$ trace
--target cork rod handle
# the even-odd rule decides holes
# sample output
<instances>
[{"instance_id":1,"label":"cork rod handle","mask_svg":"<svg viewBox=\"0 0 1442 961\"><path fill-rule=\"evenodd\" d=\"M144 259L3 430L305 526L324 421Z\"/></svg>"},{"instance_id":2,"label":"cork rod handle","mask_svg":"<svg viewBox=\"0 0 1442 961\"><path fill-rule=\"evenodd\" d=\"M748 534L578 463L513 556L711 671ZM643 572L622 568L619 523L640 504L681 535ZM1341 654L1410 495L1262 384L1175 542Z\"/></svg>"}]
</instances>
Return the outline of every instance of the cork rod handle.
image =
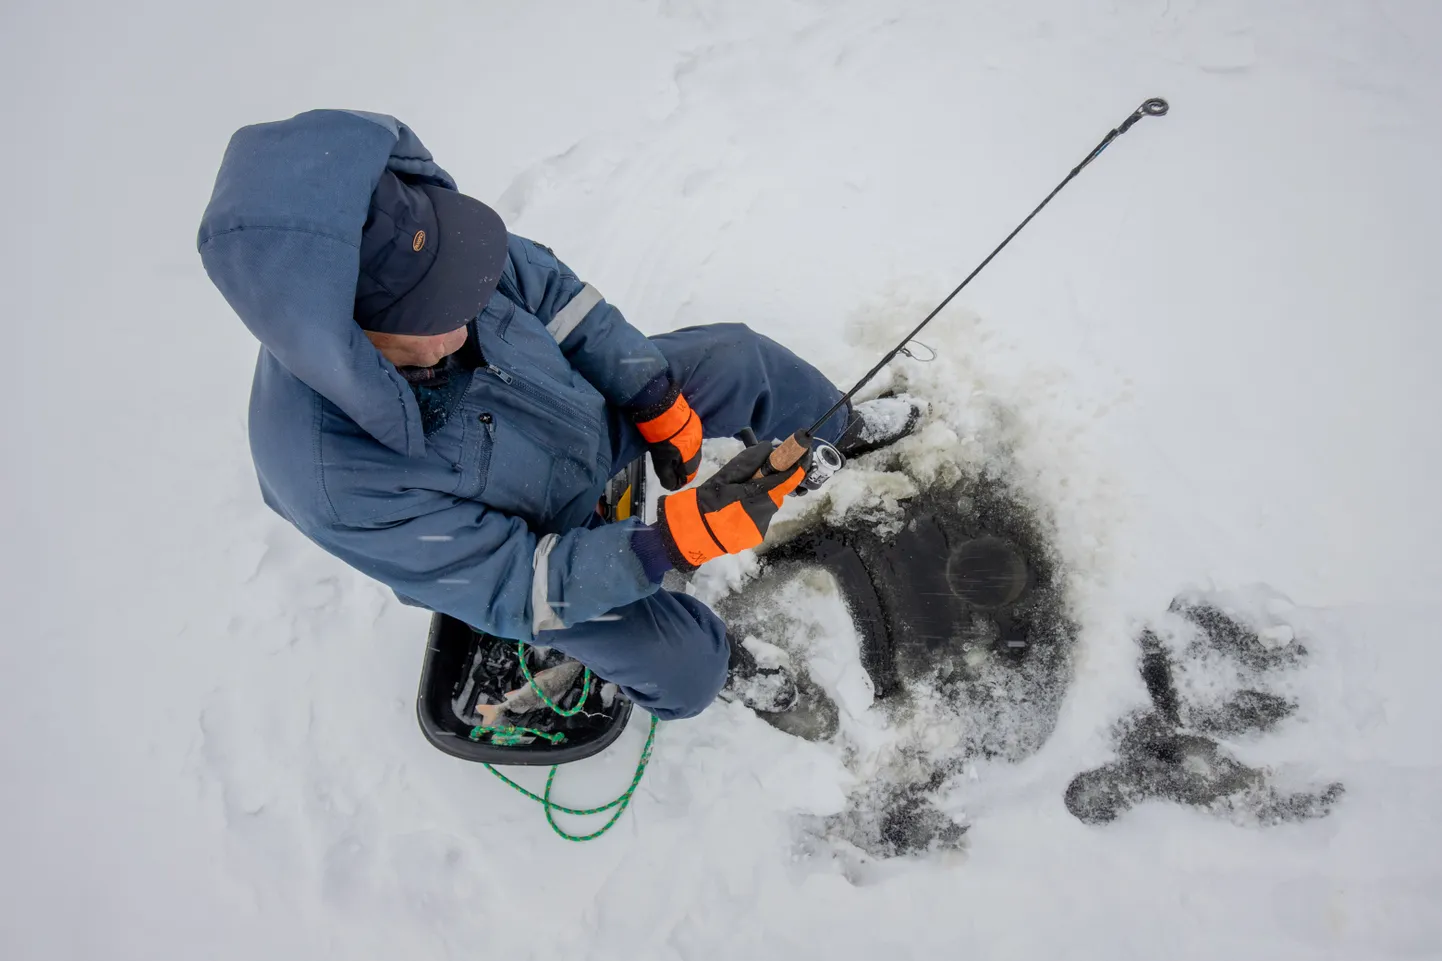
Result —
<instances>
[{"instance_id":1,"label":"cork rod handle","mask_svg":"<svg viewBox=\"0 0 1442 961\"><path fill-rule=\"evenodd\" d=\"M810 448L810 444L801 440L801 432L792 435L773 450L768 459L768 464L771 472L782 473L790 471L805 455ZM766 472L764 467L754 475L752 479L758 479Z\"/></svg>"}]
</instances>

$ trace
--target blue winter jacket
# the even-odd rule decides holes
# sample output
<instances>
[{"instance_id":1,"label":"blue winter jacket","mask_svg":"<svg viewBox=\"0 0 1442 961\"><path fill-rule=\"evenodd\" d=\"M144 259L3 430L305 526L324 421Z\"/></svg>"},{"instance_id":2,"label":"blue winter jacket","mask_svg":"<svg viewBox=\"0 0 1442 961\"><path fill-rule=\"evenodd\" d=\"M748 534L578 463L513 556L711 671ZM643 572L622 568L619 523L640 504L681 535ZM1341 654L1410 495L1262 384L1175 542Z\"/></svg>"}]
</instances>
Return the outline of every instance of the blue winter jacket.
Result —
<instances>
[{"instance_id":1,"label":"blue winter jacket","mask_svg":"<svg viewBox=\"0 0 1442 961\"><path fill-rule=\"evenodd\" d=\"M631 401L667 364L657 347L543 247L513 235L500 287L469 327L484 364L446 393L428 436L413 388L372 345L352 318L360 239L372 192L383 170L454 190L455 183L408 128L390 116L319 109L287 120L242 128L231 139L199 231L199 252L210 277L261 344L250 404L250 445L265 501L318 545L394 589L403 600L440 610L502 637L529 639L539 630L563 628L632 602L656 590L630 543L634 522L587 527L612 466L607 407Z\"/></svg>"}]
</instances>

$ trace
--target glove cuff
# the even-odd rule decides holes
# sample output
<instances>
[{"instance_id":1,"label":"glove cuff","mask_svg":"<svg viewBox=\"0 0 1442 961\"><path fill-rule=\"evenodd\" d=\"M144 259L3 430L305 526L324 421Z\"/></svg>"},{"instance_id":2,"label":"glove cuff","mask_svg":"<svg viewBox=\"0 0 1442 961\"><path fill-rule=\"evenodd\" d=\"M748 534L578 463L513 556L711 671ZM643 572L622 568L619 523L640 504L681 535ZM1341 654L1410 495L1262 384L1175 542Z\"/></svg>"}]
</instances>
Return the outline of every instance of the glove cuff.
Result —
<instances>
[{"instance_id":1,"label":"glove cuff","mask_svg":"<svg viewBox=\"0 0 1442 961\"><path fill-rule=\"evenodd\" d=\"M637 423L651 420L665 413L674 403L681 391L668 369L657 375L623 406L623 410Z\"/></svg>"},{"instance_id":2,"label":"glove cuff","mask_svg":"<svg viewBox=\"0 0 1442 961\"><path fill-rule=\"evenodd\" d=\"M668 405L653 416L644 418L639 415L635 418L637 429L648 444L664 443L675 438L685 430L694 418L693 410L677 388L672 394ZM698 435L695 439L695 447L699 449L700 439ZM683 450L683 456L689 456L693 451ZM694 432L699 435L699 430Z\"/></svg>"}]
</instances>

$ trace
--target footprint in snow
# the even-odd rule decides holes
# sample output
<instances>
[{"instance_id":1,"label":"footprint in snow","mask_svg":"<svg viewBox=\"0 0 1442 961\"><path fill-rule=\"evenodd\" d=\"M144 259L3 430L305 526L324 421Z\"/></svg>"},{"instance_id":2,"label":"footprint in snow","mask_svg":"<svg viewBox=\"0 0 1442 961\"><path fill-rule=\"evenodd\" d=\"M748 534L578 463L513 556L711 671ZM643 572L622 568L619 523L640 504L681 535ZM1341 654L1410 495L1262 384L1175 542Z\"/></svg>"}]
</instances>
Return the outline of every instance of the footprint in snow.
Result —
<instances>
[{"instance_id":1,"label":"footprint in snow","mask_svg":"<svg viewBox=\"0 0 1442 961\"><path fill-rule=\"evenodd\" d=\"M1161 800L1187 805L1245 824L1269 825L1326 816L1345 791L1341 782L1291 789L1277 785L1274 771L1245 765L1228 751L1222 740L1265 735L1298 711L1298 701L1277 689L1309 656L1287 623L1253 626L1225 607L1221 599L1199 594L1179 596L1169 610L1180 618L1180 633L1148 628L1140 634L1140 669L1152 706L1121 721L1117 728L1117 760L1076 776L1064 795L1067 809L1084 823L1109 823L1142 801Z\"/></svg>"}]
</instances>

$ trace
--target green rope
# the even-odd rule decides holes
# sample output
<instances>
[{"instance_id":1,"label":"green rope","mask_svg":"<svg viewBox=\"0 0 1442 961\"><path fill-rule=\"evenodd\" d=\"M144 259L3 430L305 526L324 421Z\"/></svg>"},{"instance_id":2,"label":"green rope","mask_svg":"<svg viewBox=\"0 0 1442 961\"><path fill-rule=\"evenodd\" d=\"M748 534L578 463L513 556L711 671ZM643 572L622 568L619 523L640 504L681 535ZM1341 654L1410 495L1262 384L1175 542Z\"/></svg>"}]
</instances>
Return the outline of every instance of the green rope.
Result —
<instances>
[{"instance_id":1,"label":"green rope","mask_svg":"<svg viewBox=\"0 0 1442 961\"><path fill-rule=\"evenodd\" d=\"M512 746L519 743L524 736L529 734L546 740L554 745L565 741L565 734L561 732L546 732L535 728L511 726L509 725L492 727L482 726L473 727L469 735L470 740L477 741L488 736L492 743L503 746Z\"/></svg>"},{"instance_id":2,"label":"green rope","mask_svg":"<svg viewBox=\"0 0 1442 961\"><path fill-rule=\"evenodd\" d=\"M611 829L625 811L644 774L652 752L658 721L652 715L647 736L631 783L619 797L601 806L590 808L573 808L554 803L550 797L559 765L553 765L548 773L543 794L538 796L515 782L488 763L483 765L504 783L530 799L542 804L548 824L559 837L568 841L583 842L598 838ZM533 678L526 663L525 643L518 643L517 651L522 671L534 693L559 716L568 717L580 712L591 692L592 675L589 668L585 668L581 698L571 710L562 709L543 692ZM614 809L613 813L597 831L582 835L567 833L555 820L555 812L581 816L599 814ZM471 732L472 739L477 739L479 731L496 731L519 739L519 732L536 734L556 744L565 739L560 731L553 735L527 728L494 728L476 727ZM494 744L516 743L496 740L492 734Z\"/></svg>"},{"instance_id":3,"label":"green rope","mask_svg":"<svg viewBox=\"0 0 1442 961\"><path fill-rule=\"evenodd\" d=\"M559 837L568 841L581 842L592 840L605 834L617 821L626 809L643 776L651 754L658 722L652 715L647 737L631 783L619 797L603 805L591 808L573 808L553 802L551 796L554 781L559 765L552 766L548 774L543 795L538 795L526 789L502 773L490 764L483 765L502 781L523 795L543 805L548 824ZM613 809L613 813L604 825L592 833L579 835L569 833L559 826L555 819L554 812L581 816L598 814Z\"/></svg>"}]
</instances>

